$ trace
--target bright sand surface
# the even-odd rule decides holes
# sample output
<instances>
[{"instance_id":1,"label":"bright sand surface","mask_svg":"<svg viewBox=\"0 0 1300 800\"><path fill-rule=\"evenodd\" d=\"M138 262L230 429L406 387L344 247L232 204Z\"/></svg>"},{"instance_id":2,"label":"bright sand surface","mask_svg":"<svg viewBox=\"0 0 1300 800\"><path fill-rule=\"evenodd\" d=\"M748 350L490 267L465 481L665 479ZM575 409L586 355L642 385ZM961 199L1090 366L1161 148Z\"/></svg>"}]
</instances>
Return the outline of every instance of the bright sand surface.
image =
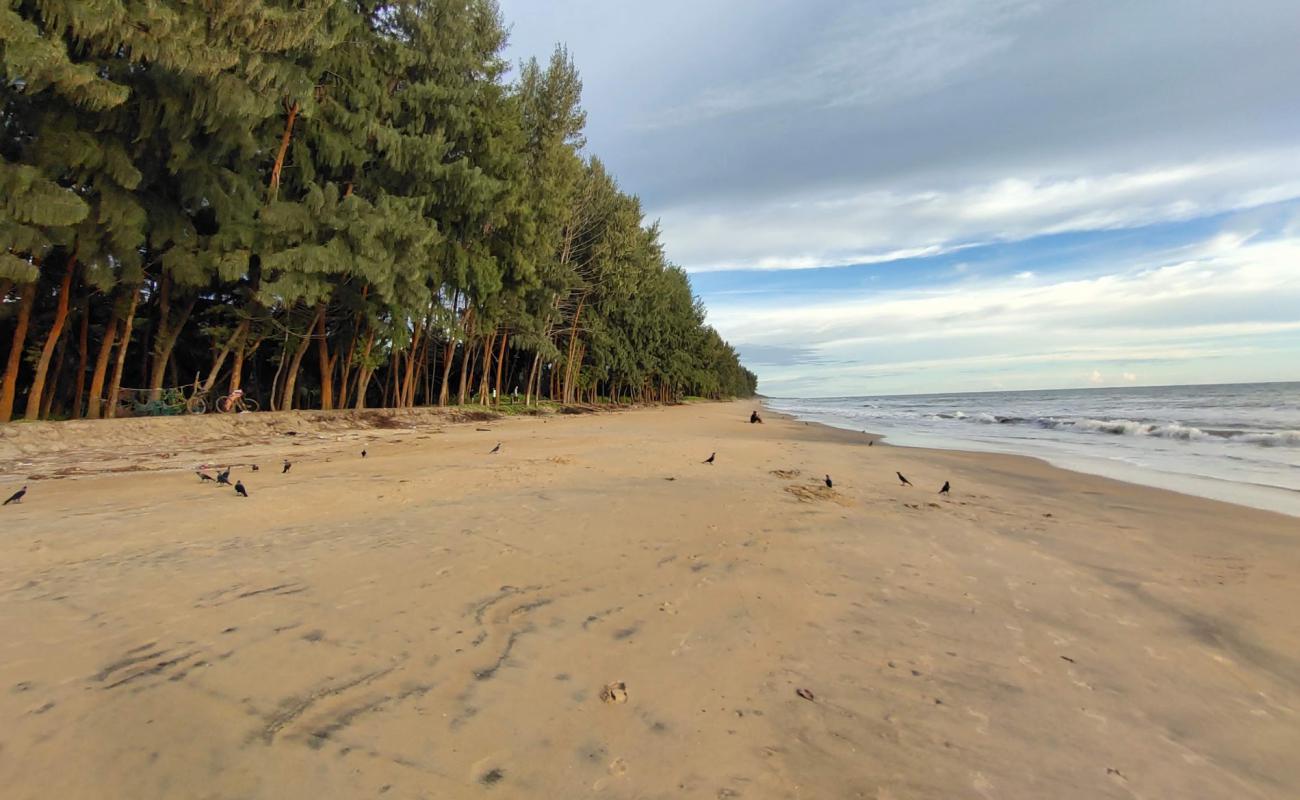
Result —
<instances>
[{"instance_id":1,"label":"bright sand surface","mask_svg":"<svg viewBox=\"0 0 1300 800\"><path fill-rule=\"evenodd\" d=\"M18 798L1294 798L1300 796L1300 534L1295 519L1063 471L1026 458L867 445L869 437L776 418L746 425L750 404L702 404L616 413L455 423L430 413L354 419L312 414L9 426L0 431L0 488L7 493L32 474L76 476L32 481L27 500L0 513L0 796ZM200 481L191 470L197 462L233 463L251 498Z\"/></svg>"}]
</instances>

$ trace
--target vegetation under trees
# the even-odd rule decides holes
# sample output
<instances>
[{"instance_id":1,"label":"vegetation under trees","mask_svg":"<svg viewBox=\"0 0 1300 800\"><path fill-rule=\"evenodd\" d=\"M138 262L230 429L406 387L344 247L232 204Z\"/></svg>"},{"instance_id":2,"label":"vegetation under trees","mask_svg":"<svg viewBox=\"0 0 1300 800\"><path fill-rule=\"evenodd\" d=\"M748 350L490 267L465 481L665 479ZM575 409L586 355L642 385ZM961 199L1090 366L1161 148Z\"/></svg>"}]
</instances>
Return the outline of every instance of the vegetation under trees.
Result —
<instances>
[{"instance_id":1,"label":"vegetation under trees","mask_svg":"<svg viewBox=\"0 0 1300 800\"><path fill-rule=\"evenodd\" d=\"M493 0L408 0L344 3L337 0L9 0L0 9L0 387L0 419L114 416L124 395L165 408L180 385L210 396L244 393L265 409L330 408L488 402L518 394L519 401L670 400L689 394L711 397L751 395L757 380L705 320L684 272L669 264L635 197L622 192L599 160L584 153L580 79L562 47L544 65L531 60L507 82L503 24Z\"/></svg>"}]
</instances>

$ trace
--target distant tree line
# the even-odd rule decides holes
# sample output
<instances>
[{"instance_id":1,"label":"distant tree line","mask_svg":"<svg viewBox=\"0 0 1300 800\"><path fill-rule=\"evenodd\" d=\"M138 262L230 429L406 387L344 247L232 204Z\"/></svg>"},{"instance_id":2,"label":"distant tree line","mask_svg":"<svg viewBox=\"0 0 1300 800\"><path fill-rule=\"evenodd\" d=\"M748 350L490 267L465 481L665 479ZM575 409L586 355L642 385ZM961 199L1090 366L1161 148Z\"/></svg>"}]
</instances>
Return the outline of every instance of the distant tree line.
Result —
<instances>
[{"instance_id":1,"label":"distant tree line","mask_svg":"<svg viewBox=\"0 0 1300 800\"><path fill-rule=\"evenodd\" d=\"M655 226L646 227L638 198L622 192L598 159L584 154L580 77L562 47L543 65L532 59L508 82L502 53L506 32L494 0L203 0L9 0L0 12L0 367L0 418L112 417L128 396L158 400L170 387L193 386L213 396L242 392L269 409L394 407L488 401L517 394L520 401L669 400L688 395L715 397L753 395L757 381L705 319L684 272L666 261Z\"/></svg>"}]
</instances>

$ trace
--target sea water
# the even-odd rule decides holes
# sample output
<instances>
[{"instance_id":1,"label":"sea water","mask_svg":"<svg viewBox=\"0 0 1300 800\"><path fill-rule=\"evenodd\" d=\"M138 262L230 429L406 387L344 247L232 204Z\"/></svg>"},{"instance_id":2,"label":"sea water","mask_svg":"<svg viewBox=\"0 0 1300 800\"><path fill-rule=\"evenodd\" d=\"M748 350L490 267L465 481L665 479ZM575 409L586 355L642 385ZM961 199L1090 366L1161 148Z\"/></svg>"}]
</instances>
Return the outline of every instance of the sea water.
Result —
<instances>
[{"instance_id":1,"label":"sea water","mask_svg":"<svg viewBox=\"0 0 1300 800\"><path fill-rule=\"evenodd\" d=\"M775 397L767 402L772 409L837 427L883 434L889 442L900 445L1014 453L1038 457L1061 467L1300 516L1300 383L1114 388L804 399Z\"/></svg>"}]
</instances>

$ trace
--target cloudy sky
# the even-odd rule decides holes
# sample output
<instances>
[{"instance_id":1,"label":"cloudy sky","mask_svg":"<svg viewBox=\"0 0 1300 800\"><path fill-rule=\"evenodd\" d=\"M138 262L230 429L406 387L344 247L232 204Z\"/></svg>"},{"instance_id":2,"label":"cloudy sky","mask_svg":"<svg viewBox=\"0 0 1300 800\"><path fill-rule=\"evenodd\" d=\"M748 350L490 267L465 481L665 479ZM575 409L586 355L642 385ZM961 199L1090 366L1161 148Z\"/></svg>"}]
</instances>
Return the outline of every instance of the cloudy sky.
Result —
<instances>
[{"instance_id":1,"label":"cloudy sky","mask_svg":"<svg viewBox=\"0 0 1300 800\"><path fill-rule=\"evenodd\" d=\"M689 270L714 326L738 348L766 394L810 396L1300 379L1300 3L1295 0L858 0L500 0L512 33L510 60L548 56L557 42L566 43L584 79L589 147L661 223L668 256Z\"/></svg>"}]
</instances>

